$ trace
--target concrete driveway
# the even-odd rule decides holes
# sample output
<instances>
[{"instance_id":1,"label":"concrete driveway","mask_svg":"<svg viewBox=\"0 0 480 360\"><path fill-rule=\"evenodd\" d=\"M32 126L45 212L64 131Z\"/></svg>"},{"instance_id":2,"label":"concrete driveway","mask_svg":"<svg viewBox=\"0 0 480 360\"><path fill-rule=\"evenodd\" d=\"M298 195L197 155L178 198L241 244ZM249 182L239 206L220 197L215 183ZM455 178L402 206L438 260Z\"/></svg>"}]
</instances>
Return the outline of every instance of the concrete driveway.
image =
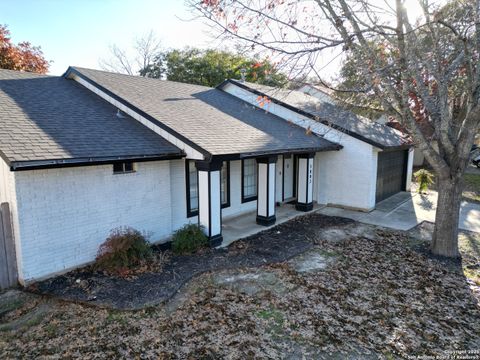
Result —
<instances>
[{"instance_id":1,"label":"concrete driveway","mask_svg":"<svg viewBox=\"0 0 480 360\"><path fill-rule=\"evenodd\" d=\"M367 213L331 207L326 207L318 211L326 215L339 216L353 219L364 223L382 226L400 230L408 230L412 228L423 221L434 222L437 202L437 193L432 191L427 195L421 195L417 193L403 192L397 194L379 203L374 211ZM466 202L462 202L460 213L460 221L459 228L462 229L480 233L480 204Z\"/></svg>"}]
</instances>

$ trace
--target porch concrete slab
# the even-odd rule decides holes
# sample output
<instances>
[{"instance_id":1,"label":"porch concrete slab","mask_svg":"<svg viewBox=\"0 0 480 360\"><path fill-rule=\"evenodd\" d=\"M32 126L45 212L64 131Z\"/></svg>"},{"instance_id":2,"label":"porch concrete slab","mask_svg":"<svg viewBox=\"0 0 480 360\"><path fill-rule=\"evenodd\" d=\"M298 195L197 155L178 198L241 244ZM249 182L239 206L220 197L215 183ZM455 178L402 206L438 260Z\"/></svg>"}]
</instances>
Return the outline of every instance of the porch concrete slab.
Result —
<instances>
[{"instance_id":1,"label":"porch concrete slab","mask_svg":"<svg viewBox=\"0 0 480 360\"><path fill-rule=\"evenodd\" d=\"M264 226L256 224L256 211L240 215L240 216L224 219L222 223L222 229L223 241L220 247L225 247L237 240L248 237L297 217L317 211L325 207L314 203L314 209L308 212L303 212L296 210L294 205L290 204L283 204L283 205L276 207L276 223L270 226Z\"/></svg>"},{"instance_id":2,"label":"porch concrete slab","mask_svg":"<svg viewBox=\"0 0 480 360\"><path fill-rule=\"evenodd\" d=\"M404 192L398 194L377 204L376 209L368 213L337 208L329 207L320 210L319 212L326 215L346 217L363 223L387 227L399 230L409 230L424 221L435 222L435 216L438 196L437 192L432 191L428 194L423 194ZM480 232L480 204L466 202L462 202L461 206L460 215L459 228L465 230L476 232Z\"/></svg>"}]
</instances>

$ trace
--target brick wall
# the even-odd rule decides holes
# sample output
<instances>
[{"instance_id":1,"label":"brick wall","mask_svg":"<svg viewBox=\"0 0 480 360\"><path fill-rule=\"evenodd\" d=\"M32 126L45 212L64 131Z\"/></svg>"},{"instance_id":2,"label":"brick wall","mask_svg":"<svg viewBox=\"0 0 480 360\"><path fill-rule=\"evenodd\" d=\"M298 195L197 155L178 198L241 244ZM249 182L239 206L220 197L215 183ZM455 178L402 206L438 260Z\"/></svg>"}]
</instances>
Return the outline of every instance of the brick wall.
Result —
<instances>
[{"instance_id":1,"label":"brick wall","mask_svg":"<svg viewBox=\"0 0 480 360\"><path fill-rule=\"evenodd\" d=\"M111 229L121 226L129 226L151 233L151 242L166 241L173 231L188 223L198 223L198 217L186 218L185 159L179 160L136 163L136 173L114 175L112 165L12 172L6 169L7 177L15 180L18 203L17 246L21 250L18 255L21 281L26 283L66 271L91 262L95 259L98 248L105 240ZM241 204L241 161L232 161L231 166L231 207L221 210L225 218L256 210L256 201ZM0 184L1 194L5 193L5 181ZM0 175L6 173L0 167Z\"/></svg>"},{"instance_id":2,"label":"brick wall","mask_svg":"<svg viewBox=\"0 0 480 360\"><path fill-rule=\"evenodd\" d=\"M15 172L19 219L22 267L22 280L27 281L44 277L56 273L93 261L99 246L108 235L111 229L120 226L131 226L139 230L150 232L152 241L159 241L170 235L172 229L170 185L170 166L169 161L137 163L135 173L114 175L112 165Z\"/></svg>"}]
</instances>

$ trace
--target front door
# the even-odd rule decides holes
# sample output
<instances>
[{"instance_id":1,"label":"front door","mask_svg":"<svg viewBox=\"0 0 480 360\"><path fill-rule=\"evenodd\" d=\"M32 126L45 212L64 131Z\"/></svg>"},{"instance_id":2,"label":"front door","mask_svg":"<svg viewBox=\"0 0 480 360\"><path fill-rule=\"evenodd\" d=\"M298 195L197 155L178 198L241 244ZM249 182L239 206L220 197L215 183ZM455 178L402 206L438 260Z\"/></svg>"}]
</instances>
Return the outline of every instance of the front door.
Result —
<instances>
[{"instance_id":1,"label":"front door","mask_svg":"<svg viewBox=\"0 0 480 360\"><path fill-rule=\"evenodd\" d=\"M288 201L294 198L294 174L295 173L294 168L295 166L294 161L294 157L291 155L284 155L283 178L283 201Z\"/></svg>"}]
</instances>

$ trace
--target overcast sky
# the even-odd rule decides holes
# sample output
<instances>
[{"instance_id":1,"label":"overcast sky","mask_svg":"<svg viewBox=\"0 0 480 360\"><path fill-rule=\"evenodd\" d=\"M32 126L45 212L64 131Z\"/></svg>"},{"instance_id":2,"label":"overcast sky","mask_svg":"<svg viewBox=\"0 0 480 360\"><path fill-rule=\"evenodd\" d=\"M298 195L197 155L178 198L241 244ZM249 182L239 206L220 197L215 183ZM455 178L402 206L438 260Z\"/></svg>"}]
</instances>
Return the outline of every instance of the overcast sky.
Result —
<instances>
[{"instance_id":1,"label":"overcast sky","mask_svg":"<svg viewBox=\"0 0 480 360\"><path fill-rule=\"evenodd\" d=\"M108 57L109 45L114 44L127 48L131 46L134 39L153 30L158 36L166 48L190 46L205 47L211 43L211 37L207 35L207 27L200 21L184 21L180 19L191 19L192 15L188 11L182 0L0 0L0 24L7 24L14 42L29 41L33 44L41 46L46 58L53 61L50 70L50 74L61 75L69 65L74 65L99 69L98 59Z\"/></svg>"}]
</instances>

